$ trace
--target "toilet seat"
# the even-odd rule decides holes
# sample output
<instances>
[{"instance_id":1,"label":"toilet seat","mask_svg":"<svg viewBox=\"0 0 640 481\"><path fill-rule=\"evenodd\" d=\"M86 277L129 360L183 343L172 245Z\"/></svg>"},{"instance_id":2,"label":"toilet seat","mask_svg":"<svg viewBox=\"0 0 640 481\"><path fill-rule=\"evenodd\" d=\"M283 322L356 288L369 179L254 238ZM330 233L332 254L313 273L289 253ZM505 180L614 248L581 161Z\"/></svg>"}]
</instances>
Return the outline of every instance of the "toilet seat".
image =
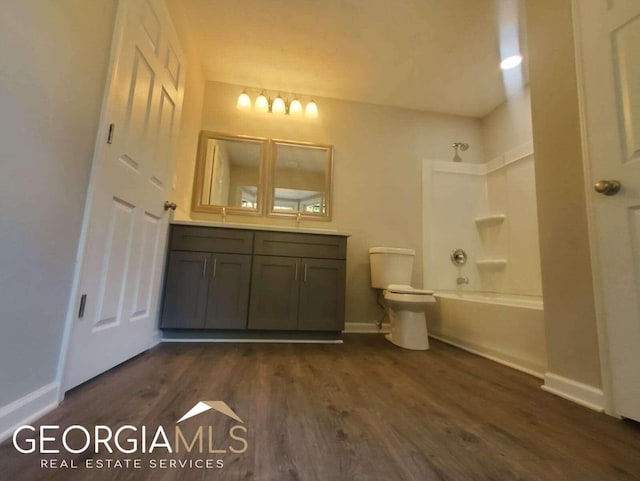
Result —
<instances>
[{"instance_id":1,"label":"toilet seat","mask_svg":"<svg viewBox=\"0 0 640 481\"><path fill-rule=\"evenodd\" d=\"M391 284L383 292L384 299L388 301L393 301L398 303L411 304L415 305L424 303L435 302L435 298L432 290L417 289L407 285Z\"/></svg>"},{"instance_id":2,"label":"toilet seat","mask_svg":"<svg viewBox=\"0 0 640 481\"><path fill-rule=\"evenodd\" d=\"M383 293L383 297L385 301L402 304L406 305L407 309L417 308L421 305L427 303L436 302L436 298L432 294L399 293L386 290Z\"/></svg>"},{"instance_id":3,"label":"toilet seat","mask_svg":"<svg viewBox=\"0 0 640 481\"><path fill-rule=\"evenodd\" d=\"M434 291L430 290L418 289L408 285L392 284L387 287L386 290L392 293L404 294L423 295L433 295Z\"/></svg>"}]
</instances>

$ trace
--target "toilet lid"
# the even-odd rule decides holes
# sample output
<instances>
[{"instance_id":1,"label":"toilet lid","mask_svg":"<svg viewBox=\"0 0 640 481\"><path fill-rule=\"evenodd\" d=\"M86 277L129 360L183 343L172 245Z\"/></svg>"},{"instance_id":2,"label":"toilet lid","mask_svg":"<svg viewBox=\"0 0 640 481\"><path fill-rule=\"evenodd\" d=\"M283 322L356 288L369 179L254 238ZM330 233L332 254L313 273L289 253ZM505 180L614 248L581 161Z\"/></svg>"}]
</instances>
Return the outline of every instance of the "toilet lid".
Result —
<instances>
[{"instance_id":1,"label":"toilet lid","mask_svg":"<svg viewBox=\"0 0 640 481\"><path fill-rule=\"evenodd\" d=\"M431 290L426 290L413 288L412 286L391 284L387 288L387 290L393 293L408 294L413 294L432 295L434 292Z\"/></svg>"}]
</instances>

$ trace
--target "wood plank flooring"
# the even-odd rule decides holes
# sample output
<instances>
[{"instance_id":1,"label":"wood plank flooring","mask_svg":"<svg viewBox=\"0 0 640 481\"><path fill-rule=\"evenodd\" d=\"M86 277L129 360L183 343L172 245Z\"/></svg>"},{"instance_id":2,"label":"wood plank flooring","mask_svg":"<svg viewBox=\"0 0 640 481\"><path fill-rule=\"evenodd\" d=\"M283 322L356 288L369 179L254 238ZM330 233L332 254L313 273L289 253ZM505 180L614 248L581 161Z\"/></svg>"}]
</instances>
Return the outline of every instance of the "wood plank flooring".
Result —
<instances>
[{"instance_id":1,"label":"wood plank flooring","mask_svg":"<svg viewBox=\"0 0 640 481\"><path fill-rule=\"evenodd\" d=\"M45 455L49 458L75 459L78 469L41 469L40 456L17 453L10 441L0 446L0 479L17 481L56 480L160 480L369 481L422 480L481 481L488 480L589 481L640 480L640 427L635 423L616 419L590 411L540 390L540 380L433 340L429 352L412 352L396 348L377 335L347 335L344 344L164 344L71 391L61 406L34 425L107 425L116 428L125 424L165 427L169 435L178 419L200 400L224 400L245 422L249 447L245 453L220 455L191 453L115 454ZM157 458L188 459L217 457L224 461L224 468L151 468L148 463ZM227 447L227 427L238 423L211 411L189 421L213 426L218 447ZM87 458L140 458L143 468L86 469L83 464Z\"/></svg>"}]
</instances>

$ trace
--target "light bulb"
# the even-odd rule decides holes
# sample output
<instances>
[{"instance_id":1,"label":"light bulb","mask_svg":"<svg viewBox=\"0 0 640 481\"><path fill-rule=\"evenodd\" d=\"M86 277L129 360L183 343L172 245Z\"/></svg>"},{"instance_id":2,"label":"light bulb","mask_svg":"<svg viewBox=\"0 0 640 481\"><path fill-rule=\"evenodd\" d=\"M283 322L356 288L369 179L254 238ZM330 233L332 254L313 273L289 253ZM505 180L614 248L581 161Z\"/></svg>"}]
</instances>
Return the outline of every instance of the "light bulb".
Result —
<instances>
[{"instance_id":1,"label":"light bulb","mask_svg":"<svg viewBox=\"0 0 640 481\"><path fill-rule=\"evenodd\" d=\"M516 67L521 64L523 58L519 55L514 55L506 58L500 63L500 66L502 70L507 70L512 69Z\"/></svg>"},{"instance_id":2,"label":"light bulb","mask_svg":"<svg viewBox=\"0 0 640 481\"><path fill-rule=\"evenodd\" d=\"M261 112L268 112L269 108L269 103L267 97L263 94L265 93L261 93L257 98L254 105L255 106L255 110Z\"/></svg>"},{"instance_id":3,"label":"light bulb","mask_svg":"<svg viewBox=\"0 0 640 481\"><path fill-rule=\"evenodd\" d=\"M300 101L296 98L294 98L291 102L291 103L289 107L289 111L290 115L295 116L297 116L302 115L303 111L302 105Z\"/></svg>"},{"instance_id":4,"label":"light bulb","mask_svg":"<svg viewBox=\"0 0 640 481\"><path fill-rule=\"evenodd\" d=\"M317 118L318 116L318 108L316 103L312 100L306 105L305 114L306 116L310 118Z\"/></svg>"},{"instance_id":5,"label":"light bulb","mask_svg":"<svg viewBox=\"0 0 640 481\"><path fill-rule=\"evenodd\" d=\"M237 103L237 108L241 110L249 110L251 107L251 100L249 96L246 92L243 91L238 98Z\"/></svg>"},{"instance_id":6,"label":"light bulb","mask_svg":"<svg viewBox=\"0 0 640 481\"><path fill-rule=\"evenodd\" d=\"M272 107L272 113L281 115L286 113L286 106L284 100L279 96L278 96L273 100Z\"/></svg>"}]
</instances>

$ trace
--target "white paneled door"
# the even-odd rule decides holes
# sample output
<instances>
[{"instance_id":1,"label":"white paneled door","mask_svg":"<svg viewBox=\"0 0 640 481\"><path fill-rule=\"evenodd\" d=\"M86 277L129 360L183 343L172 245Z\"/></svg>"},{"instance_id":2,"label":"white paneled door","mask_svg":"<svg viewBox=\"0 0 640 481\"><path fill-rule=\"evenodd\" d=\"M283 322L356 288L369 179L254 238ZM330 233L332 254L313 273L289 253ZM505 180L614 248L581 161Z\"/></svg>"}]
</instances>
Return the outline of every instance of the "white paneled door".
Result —
<instances>
[{"instance_id":1,"label":"white paneled door","mask_svg":"<svg viewBox=\"0 0 640 481\"><path fill-rule=\"evenodd\" d=\"M163 205L170 195L171 153L179 125L184 81L184 64L183 55L163 0L120 0L113 41L112 61L91 178L83 231L84 253L77 290L72 301L75 305L64 373L64 390L69 389L142 352L152 345L157 326L157 311L168 218Z\"/></svg>"},{"instance_id":2,"label":"white paneled door","mask_svg":"<svg viewBox=\"0 0 640 481\"><path fill-rule=\"evenodd\" d=\"M595 241L597 291L601 293L600 300L606 363L609 376L613 413L640 421L640 0L575 0L577 34L581 65L586 142L590 173Z\"/></svg>"}]
</instances>

